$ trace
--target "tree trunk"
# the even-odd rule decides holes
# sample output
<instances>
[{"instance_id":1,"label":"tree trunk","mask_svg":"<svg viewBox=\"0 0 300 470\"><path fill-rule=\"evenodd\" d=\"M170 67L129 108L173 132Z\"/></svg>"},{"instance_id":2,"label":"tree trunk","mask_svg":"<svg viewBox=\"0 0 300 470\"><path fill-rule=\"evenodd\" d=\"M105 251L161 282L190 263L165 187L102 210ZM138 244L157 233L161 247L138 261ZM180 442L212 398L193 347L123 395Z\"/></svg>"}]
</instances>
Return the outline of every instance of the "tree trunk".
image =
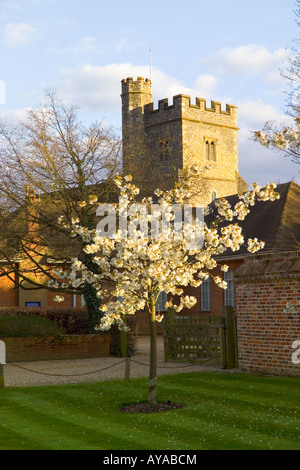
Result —
<instances>
[{"instance_id":1,"label":"tree trunk","mask_svg":"<svg viewBox=\"0 0 300 470\"><path fill-rule=\"evenodd\" d=\"M157 353L156 330L156 315L155 300L152 294L150 301L149 313L150 325L150 359L149 382L149 388L148 401L151 405L156 403L156 391L157 369Z\"/></svg>"}]
</instances>

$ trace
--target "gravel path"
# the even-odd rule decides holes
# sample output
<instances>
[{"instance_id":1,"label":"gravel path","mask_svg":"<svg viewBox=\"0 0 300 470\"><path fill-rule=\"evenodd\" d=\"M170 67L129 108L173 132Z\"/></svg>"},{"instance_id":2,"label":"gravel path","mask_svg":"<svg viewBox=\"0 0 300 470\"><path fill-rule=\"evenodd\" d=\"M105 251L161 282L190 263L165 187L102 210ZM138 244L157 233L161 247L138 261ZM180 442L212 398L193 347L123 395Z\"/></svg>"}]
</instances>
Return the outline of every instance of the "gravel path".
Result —
<instances>
[{"instance_id":1,"label":"gravel path","mask_svg":"<svg viewBox=\"0 0 300 470\"><path fill-rule=\"evenodd\" d=\"M34 386L77 383L84 382L94 382L112 379L123 379L125 374L125 359L118 357L106 357L104 358L97 358L70 360L48 361L42 361L11 363L4 365L4 375L5 387L12 386ZM157 371L158 375L183 372L210 370L222 370L212 366L196 364L170 362L165 362L163 352L163 339L160 335L158 338L158 367ZM148 376L149 370L149 337L139 337L137 344L137 353L131 358L130 365L130 378L137 377L144 377Z\"/></svg>"}]
</instances>

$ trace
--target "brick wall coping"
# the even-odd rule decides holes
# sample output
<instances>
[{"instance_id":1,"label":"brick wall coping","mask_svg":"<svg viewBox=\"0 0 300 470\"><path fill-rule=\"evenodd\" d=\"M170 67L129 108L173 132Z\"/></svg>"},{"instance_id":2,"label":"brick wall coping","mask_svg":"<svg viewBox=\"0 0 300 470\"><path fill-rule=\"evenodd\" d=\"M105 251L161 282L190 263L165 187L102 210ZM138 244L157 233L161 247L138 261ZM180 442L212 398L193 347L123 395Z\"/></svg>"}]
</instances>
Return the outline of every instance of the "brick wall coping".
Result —
<instances>
[{"instance_id":1,"label":"brick wall coping","mask_svg":"<svg viewBox=\"0 0 300 470\"><path fill-rule=\"evenodd\" d=\"M293 251L295 252L271 253L266 253L247 258L243 264L237 269L234 275L236 283L247 281L267 280L271 279L292 278L300 279L300 251Z\"/></svg>"}]
</instances>

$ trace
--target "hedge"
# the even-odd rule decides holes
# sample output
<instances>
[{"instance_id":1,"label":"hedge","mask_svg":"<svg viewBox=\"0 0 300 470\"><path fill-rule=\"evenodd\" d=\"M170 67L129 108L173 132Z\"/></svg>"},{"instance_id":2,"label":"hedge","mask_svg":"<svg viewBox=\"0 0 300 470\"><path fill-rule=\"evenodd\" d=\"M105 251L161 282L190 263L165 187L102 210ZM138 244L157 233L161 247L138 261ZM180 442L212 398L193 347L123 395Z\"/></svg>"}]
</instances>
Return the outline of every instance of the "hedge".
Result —
<instances>
[{"instance_id":1,"label":"hedge","mask_svg":"<svg viewBox=\"0 0 300 470\"><path fill-rule=\"evenodd\" d=\"M56 324L60 328L64 330L66 335L82 335L89 334L88 320L88 316L86 308L70 308L66 309L56 308L34 308L8 307L0 307L0 318L2 315L9 316L14 316L18 315L29 316L33 315L47 319ZM131 356L136 351L137 332L137 324L135 316L128 316L128 325L130 328L127 338L128 348L128 352ZM111 355L120 355L120 333L117 327L113 326L110 331L107 332L111 334Z\"/></svg>"},{"instance_id":2,"label":"hedge","mask_svg":"<svg viewBox=\"0 0 300 470\"><path fill-rule=\"evenodd\" d=\"M67 309L51 308L43 309L45 308L34 308L6 307L2 307L0 310L0 316L3 315L13 316L18 315L35 315L41 317L47 318L49 320L54 322L57 326L62 328L66 330L66 334L89 334L88 326L88 322L87 311L83 308L79 309L71 308Z\"/></svg>"},{"instance_id":3,"label":"hedge","mask_svg":"<svg viewBox=\"0 0 300 470\"><path fill-rule=\"evenodd\" d=\"M66 331L53 322L46 318L41 317L34 315L0 315L0 337L18 337L41 336L59 336L64 335Z\"/></svg>"}]
</instances>

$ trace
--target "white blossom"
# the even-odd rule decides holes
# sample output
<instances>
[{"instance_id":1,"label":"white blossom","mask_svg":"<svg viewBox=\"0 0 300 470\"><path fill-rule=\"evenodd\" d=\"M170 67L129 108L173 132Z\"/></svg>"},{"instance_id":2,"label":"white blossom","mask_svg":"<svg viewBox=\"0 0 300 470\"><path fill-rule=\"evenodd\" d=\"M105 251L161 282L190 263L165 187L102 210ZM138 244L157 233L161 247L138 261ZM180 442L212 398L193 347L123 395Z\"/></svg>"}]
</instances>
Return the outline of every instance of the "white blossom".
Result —
<instances>
[{"instance_id":1,"label":"white blossom","mask_svg":"<svg viewBox=\"0 0 300 470\"><path fill-rule=\"evenodd\" d=\"M222 264L221 269L223 272L227 272L229 268L229 266L227 265L223 265Z\"/></svg>"},{"instance_id":2,"label":"white blossom","mask_svg":"<svg viewBox=\"0 0 300 470\"><path fill-rule=\"evenodd\" d=\"M239 202L232 208L225 198L215 201L219 219L233 223L220 227L209 227L204 223L202 228L203 244L189 243L197 239L198 233L192 225L183 224L183 229L178 237L178 225L173 224L174 215L171 207L184 201L188 193L186 182L182 185L178 184L170 191L155 190L155 194L159 199L159 208L149 212L148 207L153 199L147 198L137 204L136 197L140 190L133 184L130 176L122 178L119 174L115 180L121 195L116 212L125 219L130 212L134 213L137 208L143 223L156 226L158 214L162 212L168 224L151 239L144 232L135 226L136 218L132 221L132 237L124 237L124 231L118 229L110 239L80 225L78 217L71 220L70 233L81 238L85 244L84 252L99 270L96 274L77 258L73 258L69 272L57 270L58 286L60 281L68 282L73 289L79 287L85 283L89 283L96 289L98 297L104 299L101 308L102 317L97 329L107 331L115 322L120 329L127 330L126 317L146 308L150 310L151 302L157 302L159 292L166 292L168 297L165 307L172 308L177 312L192 308L197 302L196 297L184 295L184 286L198 287L209 276L209 272L217 267L216 257L227 250L238 251L245 242L241 227L233 219L243 220L249 212L249 207L255 204L256 200L273 200L278 197L275 191L276 185L272 182L263 189L255 183L251 190L240 196ZM249 251L254 252L264 247L263 242L254 239L247 241ZM226 289L227 283L218 276L212 276L215 283L221 288ZM156 314L156 321L162 321L162 315ZM224 264L220 269L225 272L229 269ZM107 290L107 283L111 285L111 289Z\"/></svg>"}]
</instances>

